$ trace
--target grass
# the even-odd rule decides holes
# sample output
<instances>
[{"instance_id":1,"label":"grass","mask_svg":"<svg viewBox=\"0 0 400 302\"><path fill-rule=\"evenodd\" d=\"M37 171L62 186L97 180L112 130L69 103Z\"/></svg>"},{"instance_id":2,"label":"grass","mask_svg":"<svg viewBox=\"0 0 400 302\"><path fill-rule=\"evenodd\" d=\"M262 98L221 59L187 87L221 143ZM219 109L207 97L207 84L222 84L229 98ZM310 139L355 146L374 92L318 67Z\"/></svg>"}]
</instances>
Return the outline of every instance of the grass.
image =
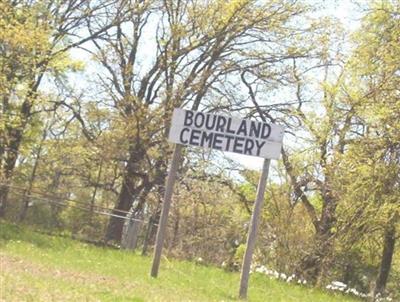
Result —
<instances>
[{"instance_id":1,"label":"grass","mask_svg":"<svg viewBox=\"0 0 400 302\"><path fill-rule=\"evenodd\" d=\"M159 277L155 279L149 276L151 258L141 256L131 252L97 247L61 237L45 235L16 225L0 222L0 301L130 301L134 302L145 301L236 301L240 274L226 272L218 268L199 265L184 261L171 260L163 258L160 269ZM340 294L335 295L314 289L270 279L260 274L253 274L250 279L249 294L249 301L349 301L358 301Z\"/></svg>"}]
</instances>

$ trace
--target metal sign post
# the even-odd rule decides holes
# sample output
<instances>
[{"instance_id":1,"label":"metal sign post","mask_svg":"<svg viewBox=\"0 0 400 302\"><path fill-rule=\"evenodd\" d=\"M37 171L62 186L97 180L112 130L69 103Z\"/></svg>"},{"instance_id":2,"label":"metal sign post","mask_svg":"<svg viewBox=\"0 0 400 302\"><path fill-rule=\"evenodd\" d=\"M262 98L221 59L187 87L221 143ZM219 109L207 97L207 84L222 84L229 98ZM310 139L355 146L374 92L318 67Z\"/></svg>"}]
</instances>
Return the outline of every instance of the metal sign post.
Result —
<instances>
[{"instance_id":1,"label":"metal sign post","mask_svg":"<svg viewBox=\"0 0 400 302\"><path fill-rule=\"evenodd\" d=\"M169 212L175 179L180 160L183 145L188 145L265 158L264 165L258 186L256 199L251 219L247 241L247 245L242 268L239 297L246 298L249 278L250 267L255 245L256 237L270 163L270 159L278 159L280 155L284 131L281 126L247 119L238 119L233 117L177 108L174 109L169 136L169 141L176 143L168 176L160 220L158 226L157 236L151 273L151 277L157 277Z\"/></svg>"},{"instance_id":2,"label":"metal sign post","mask_svg":"<svg viewBox=\"0 0 400 302\"><path fill-rule=\"evenodd\" d=\"M157 277L163 245L167 224L168 217L173 191L174 184L181 156L182 146L177 144L174 150L169 172L168 175L162 208L162 211L158 227L156 239L156 245L154 250L153 265L152 263L151 276L153 277Z\"/></svg>"},{"instance_id":3,"label":"metal sign post","mask_svg":"<svg viewBox=\"0 0 400 302\"><path fill-rule=\"evenodd\" d=\"M255 247L257 233L259 224L259 220L264 199L264 195L269 169L270 163L270 159L265 159L257 190L256 198L250 222L248 234L245 254L243 259L241 275L240 283L239 298L243 299L247 299L247 293L249 277L250 270L252 258Z\"/></svg>"}]
</instances>

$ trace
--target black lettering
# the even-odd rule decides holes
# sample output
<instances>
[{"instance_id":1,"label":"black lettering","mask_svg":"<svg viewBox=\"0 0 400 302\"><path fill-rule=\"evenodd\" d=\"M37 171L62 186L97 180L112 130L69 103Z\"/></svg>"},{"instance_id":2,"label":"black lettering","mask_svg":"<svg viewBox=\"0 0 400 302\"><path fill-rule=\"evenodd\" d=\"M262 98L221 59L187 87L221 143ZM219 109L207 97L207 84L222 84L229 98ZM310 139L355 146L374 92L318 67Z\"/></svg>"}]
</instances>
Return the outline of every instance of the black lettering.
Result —
<instances>
[{"instance_id":1,"label":"black lettering","mask_svg":"<svg viewBox=\"0 0 400 302\"><path fill-rule=\"evenodd\" d=\"M215 149L222 150L222 146L219 145L224 141L222 141L223 135L221 134L216 134L214 135L213 148Z\"/></svg>"},{"instance_id":2,"label":"black lettering","mask_svg":"<svg viewBox=\"0 0 400 302\"><path fill-rule=\"evenodd\" d=\"M250 137L255 137L259 138L260 137L261 127L261 123L253 121L251 121L250 130L250 134L249 132Z\"/></svg>"},{"instance_id":3,"label":"black lettering","mask_svg":"<svg viewBox=\"0 0 400 302\"><path fill-rule=\"evenodd\" d=\"M214 134L212 132L208 133L207 132L203 132L201 137L201 141L200 145L204 147L205 145L203 144L208 143L208 148L211 148Z\"/></svg>"},{"instance_id":4,"label":"black lettering","mask_svg":"<svg viewBox=\"0 0 400 302\"><path fill-rule=\"evenodd\" d=\"M237 137L236 137L234 141L233 150L233 152L239 153L243 154L243 148L242 150L244 139L245 141L245 138Z\"/></svg>"},{"instance_id":5,"label":"black lettering","mask_svg":"<svg viewBox=\"0 0 400 302\"><path fill-rule=\"evenodd\" d=\"M227 132L233 134L235 134L235 131L231 129L232 119L233 118L228 118L227 127Z\"/></svg>"},{"instance_id":6,"label":"black lettering","mask_svg":"<svg viewBox=\"0 0 400 302\"><path fill-rule=\"evenodd\" d=\"M269 124L265 123L263 123L262 132L261 139L266 139L270 136L271 132L271 126Z\"/></svg>"},{"instance_id":7,"label":"black lettering","mask_svg":"<svg viewBox=\"0 0 400 302\"><path fill-rule=\"evenodd\" d=\"M225 117L223 116L218 116L217 122L216 131L220 132L224 132L224 126L226 125L226 121L227 122Z\"/></svg>"},{"instance_id":8,"label":"black lettering","mask_svg":"<svg viewBox=\"0 0 400 302\"><path fill-rule=\"evenodd\" d=\"M190 140L189 141L191 145L199 146L199 142L198 141L200 137L201 131L199 130L192 130L190 137Z\"/></svg>"},{"instance_id":9,"label":"black lettering","mask_svg":"<svg viewBox=\"0 0 400 302\"><path fill-rule=\"evenodd\" d=\"M236 134L238 135L243 134L241 135L247 136L247 125L246 120L242 120L242 121Z\"/></svg>"},{"instance_id":10,"label":"black lettering","mask_svg":"<svg viewBox=\"0 0 400 302\"><path fill-rule=\"evenodd\" d=\"M196 114L196 115L194 119L194 124L197 128L201 128L203 126L205 119L205 117L203 113L199 112L197 113Z\"/></svg>"},{"instance_id":11,"label":"black lettering","mask_svg":"<svg viewBox=\"0 0 400 302\"><path fill-rule=\"evenodd\" d=\"M244 154L251 155L252 155L252 150L254 146L254 141L249 139L248 138L245 142Z\"/></svg>"},{"instance_id":12,"label":"black lettering","mask_svg":"<svg viewBox=\"0 0 400 302\"><path fill-rule=\"evenodd\" d=\"M189 131L191 130L188 128L183 128L180 134L180 142L184 144L187 144L188 142L187 138L186 140L184 140L183 137L184 132Z\"/></svg>"},{"instance_id":13,"label":"black lettering","mask_svg":"<svg viewBox=\"0 0 400 302\"><path fill-rule=\"evenodd\" d=\"M265 141L262 141L261 143L257 140L255 140L257 148L257 156L259 156L261 151L261 148L265 145Z\"/></svg>"},{"instance_id":14,"label":"black lettering","mask_svg":"<svg viewBox=\"0 0 400 302\"><path fill-rule=\"evenodd\" d=\"M185 114L184 126L191 126L191 125L193 122L193 114L195 114L191 111L186 111Z\"/></svg>"},{"instance_id":15,"label":"black lettering","mask_svg":"<svg viewBox=\"0 0 400 302\"><path fill-rule=\"evenodd\" d=\"M227 138L226 149L224 150L229 151L230 149L230 145L231 141L235 138L234 136L226 135L224 136Z\"/></svg>"},{"instance_id":16,"label":"black lettering","mask_svg":"<svg viewBox=\"0 0 400 302\"><path fill-rule=\"evenodd\" d=\"M207 114L206 118L206 122L205 125L206 129L211 130L213 130L215 126L216 122L217 115L213 115Z\"/></svg>"}]
</instances>

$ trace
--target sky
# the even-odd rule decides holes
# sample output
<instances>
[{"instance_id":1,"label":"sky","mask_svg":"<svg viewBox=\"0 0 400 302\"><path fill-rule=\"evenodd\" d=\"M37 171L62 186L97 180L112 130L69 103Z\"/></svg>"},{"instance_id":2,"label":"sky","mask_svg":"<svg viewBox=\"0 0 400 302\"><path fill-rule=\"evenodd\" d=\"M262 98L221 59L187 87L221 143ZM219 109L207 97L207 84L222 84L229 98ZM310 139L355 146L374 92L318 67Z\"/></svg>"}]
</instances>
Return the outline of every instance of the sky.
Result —
<instances>
[{"instance_id":1,"label":"sky","mask_svg":"<svg viewBox=\"0 0 400 302\"><path fill-rule=\"evenodd\" d=\"M321 16L328 16L335 17L342 23L344 28L350 32L356 30L359 24L359 8L358 4L366 3L366 0L340 0L308 0L313 5L322 5L325 9L320 11ZM234 161L244 166L245 168L253 170L260 170L263 164L264 159L255 157L226 152L224 155ZM76 49L78 50L73 50L71 54L73 58L86 62L86 68L85 74L97 74L96 65L90 63L90 55L82 50ZM75 89L80 90L84 90L91 86L83 74L82 77L78 76L73 80Z\"/></svg>"},{"instance_id":2,"label":"sky","mask_svg":"<svg viewBox=\"0 0 400 302\"><path fill-rule=\"evenodd\" d=\"M360 19L359 5L362 6L363 2L367 4L366 0L362 1L342 0L323 0L322 4L325 8L322 12L321 10L321 15L332 16L338 19L343 25L346 30L350 32L355 30L358 28ZM264 159L250 156L232 153L226 153L226 156L236 162L251 170L261 170L263 163ZM310 3L316 2L320 3L322 1L316 1L310 0Z\"/></svg>"}]
</instances>

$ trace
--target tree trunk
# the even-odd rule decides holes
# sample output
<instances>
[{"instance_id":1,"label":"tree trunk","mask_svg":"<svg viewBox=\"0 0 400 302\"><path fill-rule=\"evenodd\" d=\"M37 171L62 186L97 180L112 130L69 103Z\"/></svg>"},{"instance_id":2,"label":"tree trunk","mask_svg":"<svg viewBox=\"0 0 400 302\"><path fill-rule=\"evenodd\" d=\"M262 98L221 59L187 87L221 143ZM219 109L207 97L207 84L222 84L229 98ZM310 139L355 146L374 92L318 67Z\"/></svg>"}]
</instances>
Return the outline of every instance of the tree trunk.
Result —
<instances>
[{"instance_id":1,"label":"tree trunk","mask_svg":"<svg viewBox=\"0 0 400 302\"><path fill-rule=\"evenodd\" d=\"M325 271L327 256L331 253L332 247L331 241L329 233L324 233L320 232L315 235L315 240L314 247L310 254L306 255L301 261L296 271L296 275L300 276L309 282L314 283L320 283L322 275L324 275Z\"/></svg>"},{"instance_id":2,"label":"tree trunk","mask_svg":"<svg viewBox=\"0 0 400 302\"><path fill-rule=\"evenodd\" d=\"M374 300L379 296L385 295L384 294L391 267L395 246L396 234L395 225L391 222L388 227L385 231L384 238L384 242L382 255L381 262L377 279L375 283L375 287L373 293Z\"/></svg>"},{"instance_id":3,"label":"tree trunk","mask_svg":"<svg viewBox=\"0 0 400 302\"><path fill-rule=\"evenodd\" d=\"M123 227L125 222L125 218L132 205L134 199L137 194L137 190L133 184L126 181L124 181L118 200L117 204L114 208L112 212L113 215L119 216L120 217L111 216L109 222L107 229L105 240L106 242L113 241L117 242L121 242L122 236ZM127 179L127 177L124 178Z\"/></svg>"},{"instance_id":4,"label":"tree trunk","mask_svg":"<svg viewBox=\"0 0 400 302\"><path fill-rule=\"evenodd\" d=\"M2 147L1 151L2 158L0 162L4 163L0 168L0 180L9 186L19 153L20 147L25 129L31 114L31 110L33 103L37 96L37 90L41 82L44 72L43 70L38 76L37 79L32 79L29 89L24 101L21 106L20 113L21 124L17 127L13 127L10 125L6 126L6 132L5 136L7 140L3 138L1 141L8 141L7 145ZM0 186L0 217L4 217L6 211L8 200L9 187L7 186Z\"/></svg>"},{"instance_id":5,"label":"tree trunk","mask_svg":"<svg viewBox=\"0 0 400 302\"><path fill-rule=\"evenodd\" d=\"M58 202L58 196L57 191L60 185L62 173L60 170L56 170L51 184L49 187L49 192L50 192L52 196L56 196ZM55 227L59 227L59 218L60 208L57 204L51 203L50 204L51 215L50 226L51 228Z\"/></svg>"},{"instance_id":6,"label":"tree trunk","mask_svg":"<svg viewBox=\"0 0 400 302\"><path fill-rule=\"evenodd\" d=\"M301 276L310 282L320 284L328 272L327 272L331 264L332 259L333 243L332 237L333 237L332 229L336 221L335 217L336 205L337 205L335 199L330 196L329 192L325 194L321 217L318 227L316 230L314 247L310 254L305 256L302 260L296 273L297 275Z\"/></svg>"},{"instance_id":7,"label":"tree trunk","mask_svg":"<svg viewBox=\"0 0 400 302\"><path fill-rule=\"evenodd\" d=\"M141 191L143 190L145 181L143 179L146 178L138 173L139 167L137 163L143 156L142 150L133 145L130 149L129 159L125 169L122 186L118 199L118 201L112 212L112 214L120 217L111 216L109 222L106 233L105 240L106 242L113 241L120 243L122 238L122 233L126 215L131 208L134 200L138 197ZM142 185L138 185L138 175L142 177Z\"/></svg>"},{"instance_id":8,"label":"tree trunk","mask_svg":"<svg viewBox=\"0 0 400 302\"><path fill-rule=\"evenodd\" d=\"M112 213L115 215L126 217L126 212L130 210L134 201L139 197L137 209L135 210L141 210L144 206L147 195L157 185L160 191L165 190L164 185L166 170L165 157L160 158L155 164L153 168L155 172L154 179L150 182L147 174L139 173L140 167L139 163L145 156L146 150L143 150L139 142L137 144L130 148L130 155L125 170L122 188L118 200L118 202ZM105 239L106 242L112 241L121 242L123 227L125 222L125 218L111 217L107 229ZM141 184L137 184L139 180L141 180Z\"/></svg>"},{"instance_id":9,"label":"tree trunk","mask_svg":"<svg viewBox=\"0 0 400 302\"><path fill-rule=\"evenodd\" d=\"M20 222L24 220L26 218L27 212L29 205L30 197L35 179L36 177L36 173L37 169L40 159L43 146L43 144L47 136L47 129L45 128L43 132L41 140L37 151L35 160L29 181L29 185L28 190L24 192L24 194L21 211L20 210L19 220Z\"/></svg>"},{"instance_id":10,"label":"tree trunk","mask_svg":"<svg viewBox=\"0 0 400 302\"><path fill-rule=\"evenodd\" d=\"M9 191L9 187L8 186L9 182L7 182L3 184L0 184L0 217L4 217L6 212L8 195Z\"/></svg>"},{"instance_id":11,"label":"tree trunk","mask_svg":"<svg viewBox=\"0 0 400 302\"><path fill-rule=\"evenodd\" d=\"M320 227L321 230L319 256L320 262L317 268L317 275L315 276L317 283L317 285L321 285L324 279L328 275L334 259L333 251L334 253L334 241L333 237L334 233L332 231L336 223L336 216L337 200L331 195L333 195L329 187L329 183L327 180L326 185L327 189L323 196L324 204L323 204Z\"/></svg>"},{"instance_id":12,"label":"tree trunk","mask_svg":"<svg viewBox=\"0 0 400 302\"><path fill-rule=\"evenodd\" d=\"M0 186L0 217L4 217L5 215L8 204L8 200L9 186L11 184L11 180L12 176L15 166L18 154L19 147L21 142L22 136L17 136L10 145L13 151L8 152L5 160L4 171L0 171L0 173L4 173L4 179L3 177L4 184Z\"/></svg>"},{"instance_id":13,"label":"tree trunk","mask_svg":"<svg viewBox=\"0 0 400 302\"><path fill-rule=\"evenodd\" d=\"M93 222L94 211L95 203L98 187L100 180L102 171L103 163L103 159L101 159L96 181L91 199L90 206L90 214L88 222L89 227L90 226L92 226Z\"/></svg>"},{"instance_id":14,"label":"tree trunk","mask_svg":"<svg viewBox=\"0 0 400 302\"><path fill-rule=\"evenodd\" d=\"M323 268L323 263L325 265L326 256L330 253L332 248L331 239L332 234L331 230L335 222L335 218L336 202L328 188L329 181L327 178L321 189L321 194L323 191L323 208L320 218L313 204L308 199L307 195L301 188L302 184L300 183L292 165L289 160L288 156L283 148L282 148L281 152L284 165L287 173L288 173L294 193L298 200L300 200L310 218L315 230L314 247L310 253L302 258L295 272L296 275L306 279L307 281L316 282L321 275L325 274L325 270Z\"/></svg>"}]
</instances>

